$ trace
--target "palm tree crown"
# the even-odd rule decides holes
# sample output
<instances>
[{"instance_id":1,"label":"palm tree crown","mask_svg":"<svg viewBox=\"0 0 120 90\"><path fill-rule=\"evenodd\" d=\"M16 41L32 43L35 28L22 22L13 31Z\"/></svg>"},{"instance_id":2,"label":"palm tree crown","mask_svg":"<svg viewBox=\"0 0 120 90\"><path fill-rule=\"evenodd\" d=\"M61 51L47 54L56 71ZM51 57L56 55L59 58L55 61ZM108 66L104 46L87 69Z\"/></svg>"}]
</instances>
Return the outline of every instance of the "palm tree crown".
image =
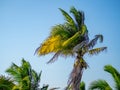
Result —
<instances>
[{"instance_id":1,"label":"palm tree crown","mask_svg":"<svg viewBox=\"0 0 120 90\"><path fill-rule=\"evenodd\" d=\"M26 61L23 59L22 60L22 65L21 66L17 66L17 65L13 63L10 68L7 69L6 72L11 75L18 85L17 85L12 89L14 90L19 89L20 90L24 90L22 89L27 90L38 90L40 79L41 75L41 71L39 74L34 71L31 67L30 63Z\"/></svg>"},{"instance_id":2,"label":"palm tree crown","mask_svg":"<svg viewBox=\"0 0 120 90\"><path fill-rule=\"evenodd\" d=\"M81 82L82 73L84 68L87 68L87 64L84 59L83 56L87 53L89 53L91 55L98 54L100 52L105 50L107 48L105 47L95 48L95 49L93 48L96 44L99 39L101 43L103 40L103 36L101 35L96 35L94 39L90 41L89 42L88 32L87 28L84 22L85 19L84 14L82 11L76 10L73 6L70 10L70 14L71 12L73 16L72 18L67 12L60 8L59 10L60 10L63 15L65 19L65 23L63 24L59 24L52 27L49 37L36 49L36 53L41 56L41 55L45 55L50 53L54 53L53 57L48 61L48 63L55 62L53 61L57 60L58 56L71 56L76 57L76 62L75 60L74 66L69 79L68 82L68 87L71 86L72 88L72 90L79 90L80 80Z\"/></svg>"},{"instance_id":3,"label":"palm tree crown","mask_svg":"<svg viewBox=\"0 0 120 90\"><path fill-rule=\"evenodd\" d=\"M45 55L50 53L54 53L54 55L49 62L53 62L57 57L62 55L63 56L75 56L75 53L73 52L73 48L82 41L85 40L85 36L88 32L86 27L84 23L84 16L83 12L77 11L73 6L70 11L74 16L74 18L73 18L66 12L62 9L59 9L62 13L64 17L66 22L64 24L60 24L53 26L49 36L40 46L40 47L37 48L36 53L39 55Z\"/></svg>"}]
</instances>

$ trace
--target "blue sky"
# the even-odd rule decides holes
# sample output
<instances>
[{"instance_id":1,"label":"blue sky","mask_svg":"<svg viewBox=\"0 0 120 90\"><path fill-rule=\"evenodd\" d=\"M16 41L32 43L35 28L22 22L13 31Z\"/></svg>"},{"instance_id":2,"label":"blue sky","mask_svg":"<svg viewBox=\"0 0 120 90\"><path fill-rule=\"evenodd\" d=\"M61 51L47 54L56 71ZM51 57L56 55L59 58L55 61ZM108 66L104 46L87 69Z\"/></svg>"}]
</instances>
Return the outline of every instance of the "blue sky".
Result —
<instances>
[{"instance_id":1,"label":"blue sky","mask_svg":"<svg viewBox=\"0 0 120 90\"><path fill-rule=\"evenodd\" d=\"M64 23L64 19L61 13L58 8L61 8L69 12L70 7L73 6L79 10L81 10L85 12L85 22L89 31L89 35L91 39L97 34L103 34L104 38L104 42L100 45L99 42L97 46L107 46L108 48L107 52L103 52L97 56L90 57L92 56L86 56L85 58L90 67L86 70L84 72L82 80L86 82L87 87L91 81L98 79L104 79L110 83L113 87L113 82L111 76L107 73L103 71L103 69L104 65L111 64L120 71L120 63L119 59L120 59L119 55L120 47L120 42L119 38L120 32L120 1L118 0L0 0L0 58L1 62L0 69L0 74L7 75L5 71L11 64L13 62L20 66L21 62L22 57L23 58L31 63L32 67L39 73L42 69L42 74L41 85L45 84L49 84L51 88L52 87L56 86L61 87L61 90L66 86L69 75L72 69L73 61L74 63L74 58L59 58L57 59L59 60L52 64L47 65L46 62L50 59L52 55L48 55L41 57L36 56L38 55L34 55L35 50L48 36L52 26L56 25L57 24Z\"/></svg>"}]
</instances>

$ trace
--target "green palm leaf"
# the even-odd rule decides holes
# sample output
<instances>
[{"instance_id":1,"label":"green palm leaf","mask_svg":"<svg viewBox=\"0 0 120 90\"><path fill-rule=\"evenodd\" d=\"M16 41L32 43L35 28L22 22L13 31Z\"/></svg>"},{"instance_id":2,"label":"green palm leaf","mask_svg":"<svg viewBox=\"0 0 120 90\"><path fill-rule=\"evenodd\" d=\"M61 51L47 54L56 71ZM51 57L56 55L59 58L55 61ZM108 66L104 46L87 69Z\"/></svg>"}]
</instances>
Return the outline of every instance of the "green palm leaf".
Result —
<instances>
[{"instance_id":1,"label":"green palm leaf","mask_svg":"<svg viewBox=\"0 0 120 90\"><path fill-rule=\"evenodd\" d=\"M10 75L15 77L13 77L17 82L21 82L21 75L22 69L17 66L16 64L12 63L11 67L6 70L6 72Z\"/></svg>"},{"instance_id":2,"label":"green palm leaf","mask_svg":"<svg viewBox=\"0 0 120 90\"><path fill-rule=\"evenodd\" d=\"M80 29L82 24L83 26L84 22L84 13L81 11L77 11L76 8L72 7L70 10L70 11L73 15L77 23L78 29L79 31Z\"/></svg>"},{"instance_id":3,"label":"green palm leaf","mask_svg":"<svg viewBox=\"0 0 120 90\"><path fill-rule=\"evenodd\" d=\"M69 24L66 26L68 26L74 30L75 31L76 30L76 26L74 21L70 15L65 11L63 9L59 8L59 9L62 13L65 18L66 22L67 20L66 24Z\"/></svg>"},{"instance_id":4,"label":"green palm leaf","mask_svg":"<svg viewBox=\"0 0 120 90\"><path fill-rule=\"evenodd\" d=\"M95 35L95 38L91 40L87 46L90 48L93 48L96 44L98 40L101 42L103 42L103 35L99 34L100 35Z\"/></svg>"},{"instance_id":5,"label":"green palm leaf","mask_svg":"<svg viewBox=\"0 0 120 90\"><path fill-rule=\"evenodd\" d=\"M104 68L104 70L111 74L115 82L115 86L116 90L120 90L120 73L111 65L106 65Z\"/></svg>"},{"instance_id":6,"label":"green palm leaf","mask_svg":"<svg viewBox=\"0 0 120 90\"><path fill-rule=\"evenodd\" d=\"M102 90L112 90L108 83L104 80L96 80L98 81L94 81L90 84L89 89L90 90L97 90L95 89Z\"/></svg>"},{"instance_id":7,"label":"green palm leaf","mask_svg":"<svg viewBox=\"0 0 120 90\"><path fill-rule=\"evenodd\" d=\"M79 31L76 33L74 35L64 42L63 43L63 47L68 47L68 46L73 44L74 45L70 47L74 48L72 47L76 46L77 43L78 45L79 41L83 41L82 38L87 31L87 29L85 25L82 25L82 27L81 31ZM76 39L77 41L75 44Z\"/></svg>"},{"instance_id":8,"label":"green palm leaf","mask_svg":"<svg viewBox=\"0 0 120 90\"><path fill-rule=\"evenodd\" d=\"M9 77L8 77L1 75L0 78L0 90L11 90L11 88L12 88L16 85L12 82L15 82Z\"/></svg>"},{"instance_id":9,"label":"green palm leaf","mask_svg":"<svg viewBox=\"0 0 120 90\"><path fill-rule=\"evenodd\" d=\"M59 35L63 38L61 39L69 39L67 38L71 37L72 34L69 30L65 25L60 24L58 25L57 25L53 27L52 28L51 33L50 31L50 36L55 36Z\"/></svg>"},{"instance_id":10,"label":"green palm leaf","mask_svg":"<svg viewBox=\"0 0 120 90\"><path fill-rule=\"evenodd\" d=\"M85 83L82 81L80 84L80 90L85 90Z\"/></svg>"},{"instance_id":11,"label":"green palm leaf","mask_svg":"<svg viewBox=\"0 0 120 90\"><path fill-rule=\"evenodd\" d=\"M89 55L99 54L101 52L106 50L108 48L106 47L99 47L101 48L96 48L88 51Z\"/></svg>"}]
</instances>

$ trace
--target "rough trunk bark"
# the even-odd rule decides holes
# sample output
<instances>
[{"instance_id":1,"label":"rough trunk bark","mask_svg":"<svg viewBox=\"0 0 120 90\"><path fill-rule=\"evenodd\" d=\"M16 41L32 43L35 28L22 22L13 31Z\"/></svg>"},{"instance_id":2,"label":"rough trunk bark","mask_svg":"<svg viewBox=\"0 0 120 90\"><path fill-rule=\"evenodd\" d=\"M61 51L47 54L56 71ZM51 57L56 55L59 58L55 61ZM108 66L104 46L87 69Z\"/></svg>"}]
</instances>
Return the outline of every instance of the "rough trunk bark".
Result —
<instances>
[{"instance_id":1,"label":"rough trunk bark","mask_svg":"<svg viewBox=\"0 0 120 90\"><path fill-rule=\"evenodd\" d=\"M69 90L80 90L80 84L83 72L84 68L81 60L84 60L82 58L78 57L77 56L76 63L75 61L73 69L70 75L70 77L68 81L68 87L72 88L70 89L66 89Z\"/></svg>"},{"instance_id":2,"label":"rough trunk bark","mask_svg":"<svg viewBox=\"0 0 120 90\"><path fill-rule=\"evenodd\" d=\"M85 68L83 68L81 63L78 61L78 64L75 69L77 70L75 70L76 72L75 71L76 74L73 79L74 79L74 82L72 83L73 85L73 89L71 90L80 90L80 84L83 72L83 69Z\"/></svg>"}]
</instances>

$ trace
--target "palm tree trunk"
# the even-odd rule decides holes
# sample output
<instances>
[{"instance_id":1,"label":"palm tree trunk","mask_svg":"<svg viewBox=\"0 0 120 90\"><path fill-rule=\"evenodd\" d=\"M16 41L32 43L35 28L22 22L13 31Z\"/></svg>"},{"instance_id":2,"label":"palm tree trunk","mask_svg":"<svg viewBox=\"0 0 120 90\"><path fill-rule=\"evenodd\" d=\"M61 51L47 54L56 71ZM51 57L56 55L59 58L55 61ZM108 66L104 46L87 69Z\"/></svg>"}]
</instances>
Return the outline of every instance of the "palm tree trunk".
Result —
<instances>
[{"instance_id":1,"label":"palm tree trunk","mask_svg":"<svg viewBox=\"0 0 120 90\"><path fill-rule=\"evenodd\" d=\"M76 70L76 74L73 79L74 79L73 86L73 90L80 90L80 84L83 72L83 68L80 62L78 66L77 65L75 72Z\"/></svg>"},{"instance_id":2,"label":"palm tree trunk","mask_svg":"<svg viewBox=\"0 0 120 90\"><path fill-rule=\"evenodd\" d=\"M72 90L80 90L80 84L83 73L84 68L84 64L86 64L85 61L84 63L82 58L78 58L78 56L74 65L74 67L71 73L68 83L68 87L71 87ZM81 62L81 60L82 60L82 61Z\"/></svg>"}]
</instances>

